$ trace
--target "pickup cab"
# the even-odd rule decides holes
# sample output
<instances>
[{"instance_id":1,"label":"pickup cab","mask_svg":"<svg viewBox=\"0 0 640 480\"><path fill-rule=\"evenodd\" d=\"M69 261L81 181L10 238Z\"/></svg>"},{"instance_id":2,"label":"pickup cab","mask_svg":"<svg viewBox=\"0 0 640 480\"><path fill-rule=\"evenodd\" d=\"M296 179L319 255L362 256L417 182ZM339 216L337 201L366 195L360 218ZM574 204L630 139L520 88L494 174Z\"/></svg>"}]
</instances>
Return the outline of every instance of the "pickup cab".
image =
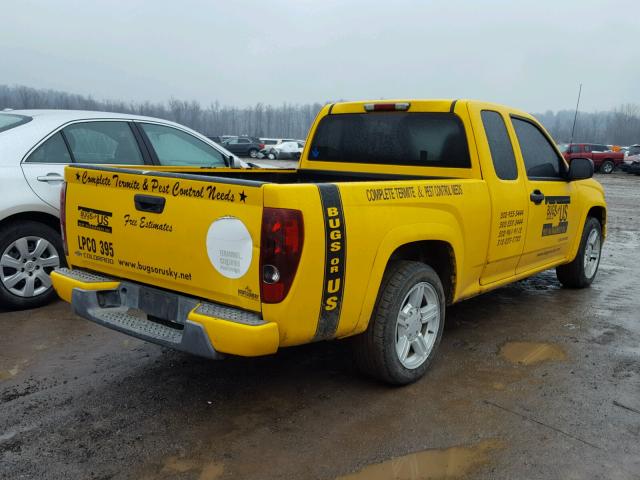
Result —
<instances>
[{"instance_id":1,"label":"pickup cab","mask_svg":"<svg viewBox=\"0 0 640 480\"><path fill-rule=\"evenodd\" d=\"M606 229L606 205L602 186L593 179L593 163L579 157L568 165L548 134L531 115L505 106L466 100L399 100L337 103L323 106L312 126L297 170L256 169L222 172L174 168L164 172L77 165L67 166L61 200L61 219L68 266L51 274L55 290L83 318L147 341L210 358L269 355L283 347L352 336L355 361L367 373L391 384L406 384L421 378L434 358L443 332L446 306L554 267L563 286L578 288L588 286L596 276Z\"/></svg>"},{"instance_id":2,"label":"pickup cab","mask_svg":"<svg viewBox=\"0 0 640 480\"><path fill-rule=\"evenodd\" d=\"M596 170L606 174L612 173L616 167L620 167L624 162L624 153L619 151L613 151L608 145L583 143L577 144L575 143L567 145L563 153L564 157L570 162L573 158L587 158L592 160Z\"/></svg>"}]
</instances>

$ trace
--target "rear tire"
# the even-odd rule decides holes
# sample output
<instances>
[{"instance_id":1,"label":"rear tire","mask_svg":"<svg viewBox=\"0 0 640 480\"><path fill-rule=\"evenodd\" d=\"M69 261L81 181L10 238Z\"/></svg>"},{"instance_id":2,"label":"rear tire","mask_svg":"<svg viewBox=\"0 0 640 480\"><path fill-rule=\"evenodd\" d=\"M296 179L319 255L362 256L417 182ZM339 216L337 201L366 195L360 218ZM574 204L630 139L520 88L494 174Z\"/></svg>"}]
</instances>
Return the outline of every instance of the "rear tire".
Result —
<instances>
[{"instance_id":1,"label":"rear tire","mask_svg":"<svg viewBox=\"0 0 640 480\"><path fill-rule=\"evenodd\" d=\"M56 298L56 293L51 285L49 274L56 267L65 265L61 235L49 225L33 221L8 224L0 232L0 304L11 309L29 309L39 307L48 303Z\"/></svg>"},{"instance_id":2,"label":"rear tire","mask_svg":"<svg viewBox=\"0 0 640 480\"><path fill-rule=\"evenodd\" d=\"M258 150L254 149L250 149L248 153L250 158L257 158L258 152Z\"/></svg>"},{"instance_id":3,"label":"rear tire","mask_svg":"<svg viewBox=\"0 0 640 480\"><path fill-rule=\"evenodd\" d=\"M416 381L424 375L436 354L442 335L445 317L445 295L439 276L431 267L420 262L408 261L398 261L390 264L383 278L379 293L368 328L364 333L353 338L353 344L355 360L359 369L368 375L393 385L405 385Z\"/></svg>"},{"instance_id":4,"label":"rear tire","mask_svg":"<svg viewBox=\"0 0 640 480\"><path fill-rule=\"evenodd\" d=\"M567 264L556 267L557 277L564 287L573 288L584 288L589 286L595 278L598 269L601 256L602 240L602 228L600 222L594 217L588 217L585 224L578 253L573 261Z\"/></svg>"},{"instance_id":5,"label":"rear tire","mask_svg":"<svg viewBox=\"0 0 640 480\"><path fill-rule=\"evenodd\" d=\"M605 160L601 166L600 171L605 174L610 174L614 171L615 167L615 164L610 160Z\"/></svg>"}]
</instances>

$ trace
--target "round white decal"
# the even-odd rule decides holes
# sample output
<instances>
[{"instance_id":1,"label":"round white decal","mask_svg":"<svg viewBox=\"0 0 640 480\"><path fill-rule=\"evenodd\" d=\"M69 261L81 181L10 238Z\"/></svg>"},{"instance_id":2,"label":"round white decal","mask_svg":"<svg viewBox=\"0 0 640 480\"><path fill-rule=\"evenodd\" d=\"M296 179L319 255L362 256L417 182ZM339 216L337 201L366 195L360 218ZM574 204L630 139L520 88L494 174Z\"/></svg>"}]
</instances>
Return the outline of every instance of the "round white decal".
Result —
<instances>
[{"instance_id":1,"label":"round white decal","mask_svg":"<svg viewBox=\"0 0 640 480\"><path fill-rule=\"evenodd\" d=\"M241 220L233 217L225 217L215 220L208 229L206 240L206 246L209 259L216 270L225 277L234 279L239 278L246 274L251 264L253 247L251 235Z\"/></svg>"}]
</instances>

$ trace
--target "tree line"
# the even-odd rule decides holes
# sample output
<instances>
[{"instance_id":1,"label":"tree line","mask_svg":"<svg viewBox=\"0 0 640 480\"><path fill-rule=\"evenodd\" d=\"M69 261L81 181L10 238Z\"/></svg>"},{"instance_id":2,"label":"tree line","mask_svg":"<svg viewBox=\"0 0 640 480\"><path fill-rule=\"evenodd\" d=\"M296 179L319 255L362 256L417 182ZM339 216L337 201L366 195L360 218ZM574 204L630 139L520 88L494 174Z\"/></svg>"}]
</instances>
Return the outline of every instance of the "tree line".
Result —
<instances>
[{"instance_id":1,"label":"tree line","mask_svg":"<svg viewBox=\"0 0 640 480\"><path fill-rule=\"evenodd\" d=\"M54 90L17 86L0 85L0 109L66 109L106 111L151 116L181 123L206 135L247 135L259 137L292 138L304 139L315 116L325 103L284 104L277 106L261 103L249 107L238 107L222 105L217 101L204 106L199 102L174 99L164 102L136 102L97 100L93 97ZM640 143L640 106L636 104L624 104L609 111L593 112L579 112L572 141L625 145ZM575 111L561 110L556 112L548 111L535 115L558 142L569 142L572 138L572 129Z\"/></svg>"}]
</instances>

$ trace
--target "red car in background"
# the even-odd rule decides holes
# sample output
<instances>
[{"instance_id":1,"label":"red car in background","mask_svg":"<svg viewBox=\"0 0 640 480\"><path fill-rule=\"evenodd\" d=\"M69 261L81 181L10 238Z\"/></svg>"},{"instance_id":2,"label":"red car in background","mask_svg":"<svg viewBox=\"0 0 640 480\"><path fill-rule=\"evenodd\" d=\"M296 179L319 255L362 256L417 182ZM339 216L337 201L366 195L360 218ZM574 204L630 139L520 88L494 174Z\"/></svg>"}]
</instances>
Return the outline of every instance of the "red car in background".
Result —
<instances>
[{"instance_id":1,"label":"red car in background","mask_svg":"<svg viewBox=\"0 0 640 480\"><path fill-rule=\"evenodd\" d=\"M624 153L619 151L617 152L611 150L609 146L601 144L579 143L574 143L566 146L562 153L567 161L569 161L574 158L588 158L592 160L594 165L594 169L603 173L608 174L612 173L615 168L623 164L624 158Z\"/></svg>"}]
</instances>

